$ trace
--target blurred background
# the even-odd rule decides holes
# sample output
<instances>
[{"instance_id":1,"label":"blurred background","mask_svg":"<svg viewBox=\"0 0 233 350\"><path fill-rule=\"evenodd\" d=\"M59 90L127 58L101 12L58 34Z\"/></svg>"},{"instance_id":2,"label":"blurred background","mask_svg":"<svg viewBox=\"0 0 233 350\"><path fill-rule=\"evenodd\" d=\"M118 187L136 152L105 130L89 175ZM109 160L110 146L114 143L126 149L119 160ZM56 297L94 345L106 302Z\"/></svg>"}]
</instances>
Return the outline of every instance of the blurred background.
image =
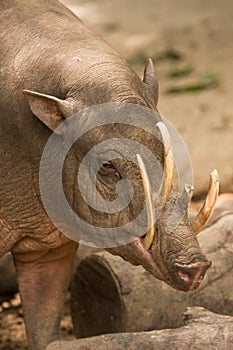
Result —
<instances>
[{"instance_id":1,"label":"blurred background","mask_svg":"<svg viewBox=\"0 0 233 350\"><path fill-rule=\"evenodd\" d=\"M195 194L197 198L201 198L208 188L209 174L213 168L217 168L220 175L221 192L233 191L233 153L232 149L233 129L233 59L233 2L229 0L143 0L120 0L116 1L106 0L61 0L64 4L71 8L84 22L99 34L124 57L138 74L142 76L145 62L148 57L153 57L160 86L159 112L175 126L182 136L188 148L193 164Z\"/></svg>"}]
</instances>

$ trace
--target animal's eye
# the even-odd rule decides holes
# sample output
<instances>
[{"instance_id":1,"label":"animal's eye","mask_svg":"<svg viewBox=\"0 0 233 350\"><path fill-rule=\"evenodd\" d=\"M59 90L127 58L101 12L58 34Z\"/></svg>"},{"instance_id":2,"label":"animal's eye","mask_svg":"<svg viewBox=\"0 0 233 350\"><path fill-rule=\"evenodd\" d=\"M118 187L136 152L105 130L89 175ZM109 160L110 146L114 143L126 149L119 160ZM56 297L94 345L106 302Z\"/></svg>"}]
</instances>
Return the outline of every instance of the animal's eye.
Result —
<instances>
[{"instance_id":1,"label":"animal's eye","mask_svg":"<svg viewBox=\"0 0 233 350\"><path fill-rule=\"evenodd\" d=\"M109 161L106 161L102 163L100 169L100 173L104 175L111 174L118 174L118 173L113 164Z\"/></svg>"},{"instance_id":2,"label":"animal's eye","mask_svg":"<svg viewBox=\"0 0 233 350\"><path fill-rule=\"evenodd\" d=\"M112 163L107 161L108 162L104 162L102 165L103 168L106 169L115 169Z\"/></svg>"}]
</instances>

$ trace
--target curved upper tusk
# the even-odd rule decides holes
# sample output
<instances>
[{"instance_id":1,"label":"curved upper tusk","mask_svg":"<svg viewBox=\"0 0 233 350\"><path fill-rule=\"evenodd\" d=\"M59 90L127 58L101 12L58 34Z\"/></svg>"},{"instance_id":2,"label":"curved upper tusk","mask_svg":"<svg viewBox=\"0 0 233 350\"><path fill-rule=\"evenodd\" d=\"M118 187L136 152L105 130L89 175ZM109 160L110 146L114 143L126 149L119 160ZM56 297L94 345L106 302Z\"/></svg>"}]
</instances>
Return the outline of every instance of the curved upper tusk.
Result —
<instances>
[{"instance_id":1,"label":"curved upper tusk","mask_svg":"<svg viewBox=\"0 0 233 350\"><path fill-rule=\"evenodd\" d=\"M217 170L216 169L211 172L210 176L209 189L204 203L199 212L193 220L192 220L191 225L192 229L197 235L207 223L211 216L215 207L216 201L218 196L219 188L219 178Z\"/></svg>"},{"instance_id":2,"label":"curved upper tusk","mask_svg":"<svg viewBox=\"0 0 233 350\"><path fill-rule=\"evenodd\" d=\"M163 121L162 123L161 121L156 124L156 127L160 132L162 138L162 142L164 147L164 202L165 204L169 196L171 190L173 177L174 169L174 159L172 153L172 145L170 135L168 130L166 126ZM161 190L160 188L159 193Z\"/></svg>"},{"instance_id":3,"label":"curved upper tusk","mask_svg":"<svg viewBox=\"0 0 233 350\"><path fill-rule=\"evenodd\" d=\"M143 161L140 155L138 153L136 156L140 168L141 178L142 176L143 185L145 196L147 210L148 226L148 230L146 235L144 239L144 247L147 251L150 248L154 240L155 234L155 213L154 206L152 198L152 193L149 178Z\"/></svg>"}]
</instances>

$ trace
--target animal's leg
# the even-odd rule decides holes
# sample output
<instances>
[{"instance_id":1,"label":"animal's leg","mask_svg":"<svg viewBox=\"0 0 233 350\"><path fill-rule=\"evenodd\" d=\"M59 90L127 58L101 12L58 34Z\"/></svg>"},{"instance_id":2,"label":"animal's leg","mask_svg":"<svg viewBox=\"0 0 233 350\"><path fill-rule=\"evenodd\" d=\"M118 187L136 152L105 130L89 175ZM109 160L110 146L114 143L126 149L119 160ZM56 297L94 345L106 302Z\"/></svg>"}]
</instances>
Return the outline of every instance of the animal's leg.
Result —
<instances>
[{"instance_id":1,"label":"animal's leg","mask_svg":"<svg viewBox=\"0 0 233 350\"><path fill-rule=\"evenodd\" d=\"M78 245L74 242L70 242L56 249L43 252L39 252L14 254L14 259L17 272L20 293L22 301L27 337L30 349L37 350L44 350L48 344L58 338L60 320L69 284L75 253Z\"/></svg>"}]
</instances>

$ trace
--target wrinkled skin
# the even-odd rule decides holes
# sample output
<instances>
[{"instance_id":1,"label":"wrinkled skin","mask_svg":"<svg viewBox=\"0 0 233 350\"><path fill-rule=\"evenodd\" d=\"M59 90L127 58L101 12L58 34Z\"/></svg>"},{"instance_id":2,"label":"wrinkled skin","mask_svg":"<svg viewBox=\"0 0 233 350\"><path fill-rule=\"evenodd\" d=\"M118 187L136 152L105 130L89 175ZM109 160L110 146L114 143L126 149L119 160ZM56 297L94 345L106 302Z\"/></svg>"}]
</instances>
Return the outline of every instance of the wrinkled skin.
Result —
<instances>
[{"instance_id":1,"label":"wrinkled skin","mask_svg":"<svg viewBox=\"0 0 233 350\"><path fill-rule=\"evenodd\" d=\"M150 84L150 79L144 82L133 71L122 58L100 38L83 24L76 16L57 1L2 0L0 4L1 28L0 41L1 71L1 86L0 105L1 110L0 161L0 257L10 250L13 254L18 276L20 292L23 304L26 329L29 345L34 350L44 349L49 342L57 339L59 323L71 273L72 264L78 244L74 242L58 231L47 215L41 202L38 181L38 172L41 155L48 138L61 121L84 108L96 104L110 102L124 102L138 104L156 110L158 95L157 84ZM119 255L133 264L142 265L153 275L180 290L189 291L197 287L209 265L208 261L201 251L195 235L192 231L186 214L178 227L170 235L166 234L166 225L172 205L178 195L172 190L170 197L162 211L157 223L157 235L150 249L146 251L141 237L124 246L108 249L111 253ZM96 218L96 213L83 202L77 189L73 186L78 166L83 154L92 146L89 142L97 143L110 133L108 129L102 128L91 137L83 138L71 151L66 163L66 170L64 174L64 185L66 194L78 214L93 223L97 221L109 226L129 220L140 211L143 205L144 195L139 169L136 165L117 160L113 161L113 168L98 174L97 188L103 197L109 200L115 197L115 186L120 176L134 180L137 194L127 211L117 217L105 215ZM163 164L163 149L161 145L148 138L141 132L130 129L123 131L119 129L116 133L145 144ZM25 89L56 97L66 103L60 104L50 98L23 92ZM187 210L187 205L180 203L177 212Z\"/></svg>"}]
</instances>

